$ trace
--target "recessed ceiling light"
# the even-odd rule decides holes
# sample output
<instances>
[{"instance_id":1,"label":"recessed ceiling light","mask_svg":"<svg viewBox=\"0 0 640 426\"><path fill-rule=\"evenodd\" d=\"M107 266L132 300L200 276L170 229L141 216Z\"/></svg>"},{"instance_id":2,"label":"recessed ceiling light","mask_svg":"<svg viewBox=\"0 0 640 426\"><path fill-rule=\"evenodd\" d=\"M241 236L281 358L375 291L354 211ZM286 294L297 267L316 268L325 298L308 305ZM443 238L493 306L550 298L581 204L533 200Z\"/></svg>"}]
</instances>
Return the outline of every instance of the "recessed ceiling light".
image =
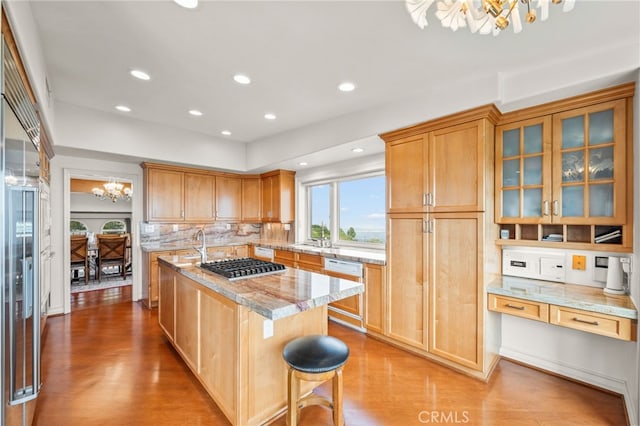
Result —
<instances>
[{"instance_id":1,"label":"recessed ceiling light","mask_svg":"<svg viewBox=\"0 0 640 426\"><path fill-rule=\"evenodd\" d=\"M251 83L251 79L247 76L242 74L237 74L233 76L234 81L235 81L240 84L247 85Z\"/></svg>"},{"instance_id":2,"label":"recessed ceiling light","mask_svg":"<svg viewBox=\"0 0 640 426\"><path fill-rule=\"evenodd\" d=\"M174 0L175 3L185 8L192 9L197 7L198 5L198 0Z\"/></svg>"},{"instance_id":3,"label":"recessed ceiling light","mask_svg":"<svg viewBox=\"0 0 640 426\"><path fill-rule=\"evenodd\" d=\"M353 147L352 152L357 153L361 153L365 150L362 148L354 148Z\"/></svg>"},{"instance_id":4,"label":"recessed ceiling light","mask_svg":"<svg viewBox=\"0 0 640 426\"><path fill-rule=\"evenodd\" d=\"M351 82L344 82L340 84L339 83L338 89L343 92L350 92L354 90L355 88L355 84Z\"/></svg>"},{"instance_id":5,"label":"recessed ceiling light","mask_svg":"<svg viewBox=\"0 0 640 426\"><path fill-rule=\"evenodd\" d=\"M134 77L138 79L146 81L150 80L150 75L147 73L143 71L136 69L130 71L130 74Z\"/></svg>"},{"instance_id":6,"label":"recessed ceiling light","mask_svg":"<svg viewBox=\"0 0 640 426\"><path fill-rule=\"evenodd\" d=\"M264 116L265 119L270 120L274 120L276 119L276 115L272 113L266 113Z\"/></svg>"},{"instance_id":7,"label":"recessed ceiling light","mask_svg":"<svg viewBox=\"0 0 640 426\"><path fill-rule=\"evenodd\" d=\"M203 115L203 113L202 112L198 110L193 109L188 111L189 113L190 114L194 116L198 116L198 117Z\"/></svg>"},{"instance_id":8,"label":"recessed ceiling light","mask_svg":"<svg viewBox=\"0 0 640 426\"><path fill-rule=\"evenodd\" d=\"M120 111L125 112L130 112L131 110L130 108L124 105L117 105L115 108Z\"/></svg>"},{"instance_id":9,"label":"recessed ceiling light","mask_svg":"<svg viewBox=\"0 0 640 426\"><path fill-rule=\"evenodd\" d=\"M228 130L224 130L220 132L222 133L221 134L226 136L230 136L232 133Z\"/></svg>"},{"instance_id":10,"label":"recessed ceiling light","mask_svg":"<svg viewBox=\"0 0 640 426\"><path fill-rule=\"evenodd\" d=\"M306 166L309 164L306 162L300 162L299 165L302 166Z\"/></svg>"}]
</instances>

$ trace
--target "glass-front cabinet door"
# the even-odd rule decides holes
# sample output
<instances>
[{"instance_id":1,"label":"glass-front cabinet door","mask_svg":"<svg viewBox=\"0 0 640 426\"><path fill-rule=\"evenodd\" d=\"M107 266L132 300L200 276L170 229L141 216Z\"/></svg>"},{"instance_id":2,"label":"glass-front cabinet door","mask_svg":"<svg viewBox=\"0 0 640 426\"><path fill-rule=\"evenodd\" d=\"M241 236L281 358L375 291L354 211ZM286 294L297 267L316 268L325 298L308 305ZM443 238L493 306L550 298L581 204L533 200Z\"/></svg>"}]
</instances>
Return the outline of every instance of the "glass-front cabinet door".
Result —
<instances>
[{"instance_id":1,"label":"glass-front cabinet door","mask_svg":"<svg viewBox=\"0 0 640 426\"><path fill-rule=\"evenodd\" d=\"M618 100L553 115L554 150L553 161L553 199L551 208L554 222L569 224L624 224L626 217L626 157L625 100Z\"/></svg>"},{"instance_id":2,"label":"glass-front cabinet door","mask_svg":"<svg viewBox=\"0 0 640 426\"><path fill-rule=\"evenodd\" d=\"M529 120L498 126L496 130L496 211L498 218L497 223L549 223L551 219L551 156L551 117L542 117Z\"/></svg>"}]
</instances>

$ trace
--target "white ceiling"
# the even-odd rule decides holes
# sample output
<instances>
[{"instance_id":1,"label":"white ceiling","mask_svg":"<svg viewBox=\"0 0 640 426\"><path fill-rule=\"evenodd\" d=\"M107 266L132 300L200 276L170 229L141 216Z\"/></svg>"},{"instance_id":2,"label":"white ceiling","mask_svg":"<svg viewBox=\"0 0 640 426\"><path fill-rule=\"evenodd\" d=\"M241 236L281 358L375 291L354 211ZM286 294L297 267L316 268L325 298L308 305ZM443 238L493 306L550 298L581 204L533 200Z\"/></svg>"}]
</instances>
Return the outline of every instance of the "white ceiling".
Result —
<instances>
[{"instance_id":1,"label":"white ceiling","mask_svg":"<svg viewBox=\"0 0 640 426\"><path fill-rule=\"evenodd\" d=\"M434 15L429 16L429 26L421 31L411 20L402 1L202 1L196 10L185 9L167 1L33 1L31 6L43 48L49 81L56 101L116 114L114 106L121 103L131 107L130 117L239 142L254 143L318 123L392 103L478 77L504 75L540 66L540 62L553 63L590 50L605 50L613 46L639 42L639 0L616 1L577 1L573 12L563 13L560 6L551 5L549 20L527 25L519 35L508 29L497 37L473 35L465 28L454 33L441 27ZM131 77L128 72L135 67L147 71L153 79L144 83ZM231 79L235 73L245 73L253 79L252 85L240 86ZM337 84L348 79L358 86L353 93L340 93ZM188 114L188 109L198 109L205 114L199 119ZM263 119L264 112L274 112L278 118L274 122ZM219 133L226 129L233 133L227 138Z\"/></svg>"}]
</instances>

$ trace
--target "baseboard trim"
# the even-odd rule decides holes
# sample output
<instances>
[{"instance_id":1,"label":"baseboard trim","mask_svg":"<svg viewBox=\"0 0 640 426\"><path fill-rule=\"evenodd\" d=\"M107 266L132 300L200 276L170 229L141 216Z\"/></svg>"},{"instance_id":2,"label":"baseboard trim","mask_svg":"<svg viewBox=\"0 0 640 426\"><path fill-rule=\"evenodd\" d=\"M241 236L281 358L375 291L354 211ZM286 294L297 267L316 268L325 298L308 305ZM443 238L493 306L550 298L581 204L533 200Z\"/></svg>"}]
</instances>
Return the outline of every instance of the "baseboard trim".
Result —
<instances>
[{"instance_id":1,"label":"baseboard trim","mask_svg":"<svg viewBox=\"0 0 640 426\"><path fill-rule=\"evenodd\" d=\"M574 367L565 363L533 356L510 348L501 347L500 352L500 356L506 359L519 363L574 381L605 391L613 393L622 396L625 406L627 419L631 425L637 425L636 410L632 400L628 382L617 378L604 375L600 373L584 369Z\"/></svg>"}]
</instances>

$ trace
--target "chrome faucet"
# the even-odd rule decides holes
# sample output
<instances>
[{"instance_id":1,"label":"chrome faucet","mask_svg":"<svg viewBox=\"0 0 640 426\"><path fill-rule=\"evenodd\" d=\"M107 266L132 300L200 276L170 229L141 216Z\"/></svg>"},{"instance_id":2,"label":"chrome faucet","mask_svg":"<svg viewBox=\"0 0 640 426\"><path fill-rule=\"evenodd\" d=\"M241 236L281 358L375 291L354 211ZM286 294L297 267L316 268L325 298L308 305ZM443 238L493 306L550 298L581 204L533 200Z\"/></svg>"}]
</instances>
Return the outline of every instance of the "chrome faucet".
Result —
<instances>
[{"instance_id":1,"label":"chrome faucet","mask_svg":"<svg viewBox=\"0 0 640 426\"><path fill-rule=\"evenodd\" d=\"M194 239L196 241L200 241L201 238L202 242L202 243L201 247L195 246L193 247L200 253L201 257L201 264L203 264L207 263L207 253L206 240L205 233L203 227L196 232Z\"/></svg>"}]
</instances>

